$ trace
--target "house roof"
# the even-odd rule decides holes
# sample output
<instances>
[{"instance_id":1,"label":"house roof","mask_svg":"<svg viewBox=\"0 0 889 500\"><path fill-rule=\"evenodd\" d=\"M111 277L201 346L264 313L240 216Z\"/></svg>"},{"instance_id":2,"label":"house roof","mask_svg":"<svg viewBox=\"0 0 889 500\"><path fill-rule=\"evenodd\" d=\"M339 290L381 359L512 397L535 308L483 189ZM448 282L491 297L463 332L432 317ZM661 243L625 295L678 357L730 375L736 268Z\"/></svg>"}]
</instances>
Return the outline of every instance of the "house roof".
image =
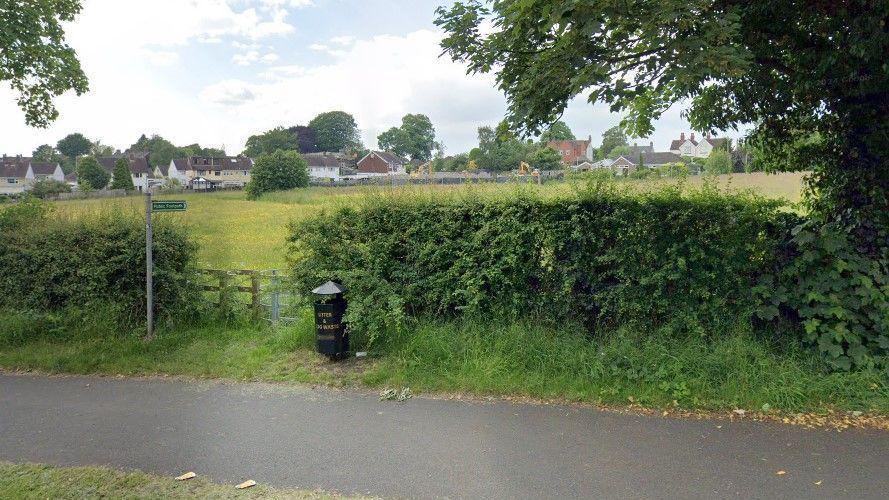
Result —
<instances>
[{"instance_id":1,"label":"house roof","mask_svg":"<svg viewBox=\"0 0 889 500\"><path fill-rule=\"evenodd\" d=\"M580 148L584 149L589 146L591 139L582 139L580 140L553 140L547 142L547 146L553 148L560 150L566 148L572 149L579 146Z\"/></svg>"},{"instance_id":2,"label":"house roof","mask_svg":"<svg viewBox=\"0 0 889 500\"><path fill-rule=\"evenodd\" d=\"M393 164L404 165L408 163L406 160L391 152L385 151L374 151L371 153L375 154L389 164Z\"/></svg>"},{"instance_id":3,"label":"house roof","mask_svg":"<svg viewBox=\"0 0 889 500\"><path fill-rule=\"evenodd\" d=\"M323 153L308 153L301 156L306 160L309 167L338 167L342 166L342 161L335 156Z\"/></svg>"},{"instance_id":4,"label":"house roof","mask_svg":"<svg viewBox=\"0 0 889 500\"><path fill-rule=\"evenodd\" d=\"M708 137L704 139L711 144L710 145L714 147L714 148L719 146L725 144L727 140L727 138L714 138Z\"/></svg>"},{"instance_id":5,"label":"house roof","mask_svg":"<svg viewBox=\"0 0 889 500\"><path fill-rule=\"evenodd\" d=\"M181 171L190 170L251 170L253 165L252 159L245 157L214 157L192 156L191 157L173 160L177 169Z\"/></svg>"},{"instance_id":6,"label":"house roof","mask_svg":"<svg viewBox=\"0 0 889 500\"><path fill-rule=\"evenodd\" d=\"M54 174L57 167L58 167L58 163L48 162L33 162L32 160L31 165L32 169L35 175L50 175Z\"/></svg>"},{"instance_id":7,"label":"house roof","mask_svg":"<svg viewBox=\"0 0 889 500\"><path fill-rule=\"evenodd\" d=\"M630 151L630 155L637 156L642 153L654 153L653 143L648 145L641 145L643 146L635 145L629 146Z\"/></svg>"},{"instance_id":8,"label":"house roof","mask_svg":"<svg viewBox=\"0 0 889 500\"><path fill-rule=\"evenodd\" d=\"M618 158L622 158L632 165L638 165L640 155L642 159L642 160L646 166L659 165L663 165L668 163L681 162L682 158L677 154L670 152L654 152L652 153L643 153L639 155L631 156L633 155L625 156L623 155Z\"/></svg>"},{"instance_id":9,"label":"house roof","mask_svg":"<svg viewBox=\"0 0 889 500\"><path fill-rule=\"evenodd\" d=\"M169 173L169 169L170 165L168 164L160 164L155 167L155 168L162 176L166 177Z\"/></svg>"},{"instance_id":10,"label":"house roof","mask_svg":"<svg viewBox=\"0 0 889 500\"><path fill-rule=\"evenodd\" d=\"M23 178L27 176L29 165L27 162L5 162L0 162L0 177L10 177Z\"/></svg>"},{"instance_id":11,"label":"house roof","mask_svg":"<svg viewBox=\"0 0 889 500\"><path fill-rule=\"evenodd\" d=\"M106 172L111 173L113 172L116 162L120 159L125 159L128 163L129 169L132 175L151 174L151 170L147 159L143 157L141 158L134 158L110 156L112 157L100 157L96 159L100 165Z\"/></svg>"}]
</instances>

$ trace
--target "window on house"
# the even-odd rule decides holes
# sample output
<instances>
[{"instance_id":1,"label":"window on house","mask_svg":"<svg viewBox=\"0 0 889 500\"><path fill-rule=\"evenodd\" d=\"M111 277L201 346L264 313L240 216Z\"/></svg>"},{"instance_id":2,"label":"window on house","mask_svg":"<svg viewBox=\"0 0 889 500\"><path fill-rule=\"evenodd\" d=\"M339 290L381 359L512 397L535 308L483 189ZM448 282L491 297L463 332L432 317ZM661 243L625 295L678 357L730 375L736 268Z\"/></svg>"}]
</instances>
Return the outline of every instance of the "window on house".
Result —
<instances>
[{"instance_id":1,"label":"window on house","mask_svg":"<svg viewBox=\"0 0 889 500\"><path fill-rule=\"evenodd\" d=\"M244 170L243 173L243 175L246 175L244 176L248 175L248 171Z\"/></svg>"},{"instance_id":2,"label":"window on house","mask_svg":"<svg viewBox=\"0 0 889 500\"><path fill-rule=\"evenodd\" d=\"M7 183L10 184L17 184L17 182L18 182L16 178L7 178Z\"/></svg>"},{"instance_id":3,"label":"window on house","mask_svg":"<svg viewBox=\"0 0 889 500\"><path fill-rule=\"evenodd\" d=\"M219 176L221 175L221 171L216 171L215 170L214 175Z\"/></svg>"}]
</instances>

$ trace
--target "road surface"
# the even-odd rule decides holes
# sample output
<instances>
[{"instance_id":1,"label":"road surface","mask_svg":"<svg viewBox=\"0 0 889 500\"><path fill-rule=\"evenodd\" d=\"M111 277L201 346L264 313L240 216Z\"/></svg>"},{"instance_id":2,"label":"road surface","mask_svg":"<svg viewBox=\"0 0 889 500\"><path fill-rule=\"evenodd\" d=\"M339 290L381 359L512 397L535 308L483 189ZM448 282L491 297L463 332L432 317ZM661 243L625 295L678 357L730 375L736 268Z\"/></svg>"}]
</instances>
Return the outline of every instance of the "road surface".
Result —
<instances>
[{"instance_id":1,"label":"road surface","mask_svg":"<svg viewBox=\"0 0 889 500\"><path fill-rule=\"evenodd\" d=\"M68 465L104 465L170 475L191 471L220 482L233 484L247 478L271 485L405 498L885 498L889 487L889 432L854 430L842 432L804 429L768 423L691 420L626 415L566 406L449 401L415 398L403 403L377 401L376 395L277 385L79 377L50 377L0 374L0 460Z\"/></svg>"}]
</instances>

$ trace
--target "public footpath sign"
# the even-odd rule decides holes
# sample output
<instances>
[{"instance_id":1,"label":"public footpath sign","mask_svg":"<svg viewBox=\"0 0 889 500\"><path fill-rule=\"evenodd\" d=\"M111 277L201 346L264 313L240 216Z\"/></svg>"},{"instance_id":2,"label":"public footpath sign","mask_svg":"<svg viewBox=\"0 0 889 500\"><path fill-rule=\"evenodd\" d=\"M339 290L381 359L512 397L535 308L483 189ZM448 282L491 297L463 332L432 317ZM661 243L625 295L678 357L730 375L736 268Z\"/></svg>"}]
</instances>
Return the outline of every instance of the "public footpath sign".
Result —
<instances>
[{"instance_id":1,"label":"public footpath sign","mask_svg":"<svg viewBox=\"0 0 889 500\"><path fill-rule=\"evenodd\" d=\"M187 205L186 201L153 201L150 189L146 189L146 300L147 322L146 340L152 340L154 336L153 313L154 306L153 287L153 247L152 212L182 212L187 209Z\"/></svg>"},{"instance_id":2,"label":"public footpath sign","mask_svg":"<svg viewBox=\"0 0 889 500\"><path fill-rule=\"evenodd\" d=\"M186 211L187 207L187 201L152 201L151 208L152 212L179 212Z\"/></svg>"}]
</instances>

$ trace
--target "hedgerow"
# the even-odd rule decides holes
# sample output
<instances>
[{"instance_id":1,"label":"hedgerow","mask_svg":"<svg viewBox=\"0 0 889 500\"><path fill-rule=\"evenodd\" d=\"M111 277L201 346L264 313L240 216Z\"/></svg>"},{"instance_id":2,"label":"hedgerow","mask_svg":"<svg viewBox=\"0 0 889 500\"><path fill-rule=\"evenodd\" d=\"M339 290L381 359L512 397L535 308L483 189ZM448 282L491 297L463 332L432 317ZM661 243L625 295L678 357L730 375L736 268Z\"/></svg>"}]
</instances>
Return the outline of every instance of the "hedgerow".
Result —
<instances>
[{"instance_id":1,"label":"hedgerow","mask_svg":"<svg viewBox=\"0 0 889 500\"><path fill-rule=\"evenodd\" d=\"M102 213L89 217L64 218L54 216L43 203L32 200L4 209L0 214L0 307L45 312L77 309L83 311L99 308L117 312L121 320L137 324L145 315L145 221L137 215ZM161 320L182 317L196 304L199 292L194 277L194 258L197 248L183 228L158 219L154 226L154 286L157 317Z\"/></svg>"},{"instance_id":2,"label":"hedgerow","mask_svg":"<svg viewBox=\"0 0 889 500\"><path fill-rule=\"evenodd\" d=\"M772 268L778 241L773 234L788 231L799 219L780 210L780 203L744 194L725 195L706 189L682 194L677 187L647 194L627 195L600 188L549 200L526 194L483 200L382 199L362 208L345 208L291 225L290 256L297 287L304 292L327 279L339 280L350 289L348 318L354 330L370 342L399 327L410 317L486 316L506 319L523 317L552 322L579 321L590 331L627 324L704 337L716 334L726 322L752 316L758 302L753 290L763 269Z\"/></svg>"}]
</instances>

